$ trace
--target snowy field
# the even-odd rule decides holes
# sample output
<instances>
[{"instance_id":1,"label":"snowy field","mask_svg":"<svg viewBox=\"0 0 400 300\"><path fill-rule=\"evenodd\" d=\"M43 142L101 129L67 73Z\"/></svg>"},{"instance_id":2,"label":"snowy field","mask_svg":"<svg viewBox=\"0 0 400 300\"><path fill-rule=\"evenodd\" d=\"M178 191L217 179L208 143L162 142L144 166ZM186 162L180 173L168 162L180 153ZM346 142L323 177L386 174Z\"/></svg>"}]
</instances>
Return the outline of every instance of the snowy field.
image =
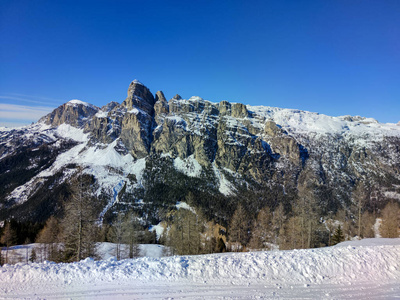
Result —
<instances>
[{"instance_id":1,"label":"snowy field","mask_svg":"<svg viewBox=\"0 0 400 300\"><path fill-rule=\"evenodd\" d=\"M230 253L193 256L147 257L117 261L112 257L101 261L87 259L77 263L57 264L46 262L42 263L7 265L0 268L0 299L7 299L400 299L400 239L386 239L385 238L346 242L333 247L303 250L240 253ZM154 255L159 255L158 250L154 249Z\"/></svg>"}]
</instances>

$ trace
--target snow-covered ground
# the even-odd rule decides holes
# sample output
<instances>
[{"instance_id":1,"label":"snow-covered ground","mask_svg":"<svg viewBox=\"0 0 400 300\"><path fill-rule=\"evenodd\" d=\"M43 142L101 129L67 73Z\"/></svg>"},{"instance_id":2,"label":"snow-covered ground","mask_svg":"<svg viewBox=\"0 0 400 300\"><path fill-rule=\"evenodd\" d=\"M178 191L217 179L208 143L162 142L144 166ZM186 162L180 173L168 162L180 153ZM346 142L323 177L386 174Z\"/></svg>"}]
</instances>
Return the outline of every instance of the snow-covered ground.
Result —
<instances>
[{"instance_id":1,"label":"snow-covered ground","mask_svg":"<svg viewBox=\"0 0 400 300\"><path fill-rule=\"evenodd\" d=\"M333 247L303 250L215 254L195 256L147 257L117 261L111 257L107 260L97 261L90 259L75 263L65 264L42 263L7 265L0 268L0 298L5 299L350 299L394 299L400 297L400 239L369 239L343 243Z\"/></svg>"}]
</instances>

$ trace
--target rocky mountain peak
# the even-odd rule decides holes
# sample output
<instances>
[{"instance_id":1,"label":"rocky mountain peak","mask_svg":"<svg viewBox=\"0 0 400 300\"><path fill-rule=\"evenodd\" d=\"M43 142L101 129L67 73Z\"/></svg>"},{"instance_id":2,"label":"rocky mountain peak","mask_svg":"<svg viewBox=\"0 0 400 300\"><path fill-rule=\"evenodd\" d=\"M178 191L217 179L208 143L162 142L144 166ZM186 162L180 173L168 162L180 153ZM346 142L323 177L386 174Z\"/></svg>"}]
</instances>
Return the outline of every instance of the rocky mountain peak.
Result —
<instances>
[{"instance_id":1,"label":"rocky mountain peak","mask_svg":"<svg viewBox=\"0 0 400 300\"><path fill-rule=\"evenodd\" d=\"M93 117L99 110L99 108L93 105L83 101L74 99L60 106L47 115L40 119L40 121L52 126L52 127L56 127L64 123L71 125L75 127L81 127L85 125L84 121Z\"/></svg>"},{"instance_id":2,"label":"rocky mountain peak","mask_svg":"<svg viewBox=\"0 0 400 300\"><path fill-rule=\"evenodd\" d=\"M157 115L164 114L168 114L169 110L169 106L167 101L162 91L159 91L156 93L155 102L154 108L156 116Z\"/></svg>"},{"instance_id":3,"label":"rocky mountain peak","mask_svg":"<svg viewBox=\"0 0 400 300\"><path fill-rule=\"evenodd\" d=\"M155 99L155 102L160 101L165 102L167 101L162 91L157 91Z\"/></svg>"},{"instance_id":4,"label":"rocky mountain peak","mask_svg":"<svg viewBox=\"0 0 400 300\"><path fill-rule=\"evenodd\" d=\"M182 97L178 94L177 94L170 100L182 100Z\"/></svg>"},{"instance_id":5,"label":"rocky mountain peak","mask_svg":"<svg viewBox=\"0 0 400 300\"><path fill-rule=\"evenodd\" d=\"M137 80L133 80L129 86L127 94L128 96L122 104L124 106L128 109L138 108L147 113L151 115L153 112L153 108L155 101L155 99L153 95L147 87Z\"/></svg>"}]
</instances>

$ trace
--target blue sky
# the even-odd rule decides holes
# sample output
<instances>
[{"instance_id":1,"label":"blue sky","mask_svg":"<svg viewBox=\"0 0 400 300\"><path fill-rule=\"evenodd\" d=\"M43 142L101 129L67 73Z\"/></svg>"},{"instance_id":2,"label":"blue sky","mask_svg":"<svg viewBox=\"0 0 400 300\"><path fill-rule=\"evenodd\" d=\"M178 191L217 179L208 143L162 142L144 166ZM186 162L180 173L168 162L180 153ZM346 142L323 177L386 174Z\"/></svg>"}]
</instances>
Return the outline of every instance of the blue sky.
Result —
<instances>
[{"instance_id":1,"label":"blue sky","mask_svg":"<svg viewBox=\"0 0 400 300\"><path fill-rule=\"evenodd\" d=\"M350 114L376 118L380 122L397 123L400 119L400 0L347 0L327 1L323 0L235 1L127 1L87 1L1 0L0 6L0 126L34 122L43 114L71 99L79 99L100 106L112 101L123 102L129 83L134 79L140 80L154 93L161 89L169 100L177 93L186 98L196 95L214 102L225 100L254 105L264 105L313 111L334 116Z\"/></svg>"}]
</instances>

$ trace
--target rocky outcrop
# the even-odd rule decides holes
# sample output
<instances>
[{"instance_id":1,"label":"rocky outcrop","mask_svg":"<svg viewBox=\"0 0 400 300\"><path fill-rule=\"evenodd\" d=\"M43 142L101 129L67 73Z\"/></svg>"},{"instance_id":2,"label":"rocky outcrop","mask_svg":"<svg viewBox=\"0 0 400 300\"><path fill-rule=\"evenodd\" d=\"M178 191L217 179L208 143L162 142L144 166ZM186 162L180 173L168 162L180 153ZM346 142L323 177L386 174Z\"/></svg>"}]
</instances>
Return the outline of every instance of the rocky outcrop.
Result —
<instances>
[{"instance_id":1,"label":"rocky outcrop","mask_svg":"<svg viewBox=\"0 0 400 300\"><path fill-rule=\"evenodd\" d=\"M167 115L169 112L169 106L167 101L162 91L158 91L156 94L154 107L155 113L156 116L165 115Z\"/></svg>"}]
</instances>

